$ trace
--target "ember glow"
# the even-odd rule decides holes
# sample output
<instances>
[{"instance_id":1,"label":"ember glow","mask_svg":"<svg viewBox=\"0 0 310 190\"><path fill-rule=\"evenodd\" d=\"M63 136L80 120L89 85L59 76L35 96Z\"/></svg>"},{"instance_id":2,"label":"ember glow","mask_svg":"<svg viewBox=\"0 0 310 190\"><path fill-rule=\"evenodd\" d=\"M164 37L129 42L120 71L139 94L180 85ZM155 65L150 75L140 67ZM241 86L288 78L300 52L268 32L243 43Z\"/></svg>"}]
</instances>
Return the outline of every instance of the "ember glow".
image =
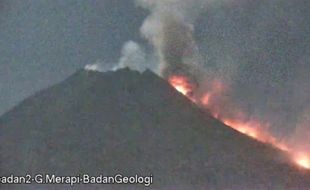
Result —
<instances>
[{"instance_id":1,"label":"ember glow","mask_svg":"<svg viewBox=\"0 0 310 190\"><path fill-rule=\"evenodd\" d=\"M296 156L295 162L302 167L308 169L310 169L310 158L308 157L306 157L308 156L304 154L300 154Z\"/></svg>"},{"instance_id":2,"label":"ember glow","mask_svg":"<svg viewBox=\"0 0 310 190\"><path fill-rule=\"evenodd\" d=\"M169 82L175 89L181 93L186 96L190 96L189 95L193 90L193 86L190 84L189 79L183 76L179 75L174 75L176 76L173 76L169 78Z\"/></svg>"},{"instance_id":3,"label":"ember glow","mask_svg":"<svg viewBox=\"0 0 310 190\"><path fill-rule=\"evenodd\" d=\"M240 132L249 136L253 138L258 139L263 142L268 142L270 137L266 134L260 133L261 129L260 128L260 124L256 122L252 121L246 122L236 121L238 120L222 119L223 123L231 127Z\"/></svg>"},{"instance_id":4,"label":"ember glow","mask_svg":"<svg viewBox=\"0 0 310 190\"><path fill-rule=\"evenodd\" d=\"M178 91L189 98L192 101L200 106L209 110L212 115L216 118L220 120L226 125L238 131L243 134L255 139L260 142L267 143L289 154L295 164L302 168L306 169L310 169L310 154L306 152L302 152L294 150L294 148L289 146L289 145L275 137L266 130L268 125L255 120L244 120L236 118L227 118L220 115L221 110L219 110L219 106L214 106L214 102L212 102L212 98L225 90L221 82L217 81L213 82L209 91L203 93L203 95L197 96L193 95L194 90L193 86L188 78L184 76L174 75L168 79L169 83ZM241 115L245 115L239 111L238 114Z\"/></svg>"},{"instance_id":5,"label":"ember glow","mask_svg":"<svg viewBox=\"0 0 310 190\"><path fill-rule=\"evenodd\" d=\"M207 93L201 98L201 102L204 106L208 106L210 102L210 97L212 96L208 93Z\"/></svg>"}]
</instances>

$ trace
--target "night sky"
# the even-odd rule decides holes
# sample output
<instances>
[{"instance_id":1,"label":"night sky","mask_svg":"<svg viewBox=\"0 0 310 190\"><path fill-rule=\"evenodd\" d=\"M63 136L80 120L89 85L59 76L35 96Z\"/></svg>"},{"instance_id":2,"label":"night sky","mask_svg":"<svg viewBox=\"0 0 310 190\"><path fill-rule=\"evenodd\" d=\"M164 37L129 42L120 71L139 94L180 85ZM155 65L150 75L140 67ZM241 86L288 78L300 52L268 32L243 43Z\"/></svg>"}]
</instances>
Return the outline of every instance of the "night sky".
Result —
<instances>
[{"instance_id":1,"label":"night sky","mask_svg":"<svg viewBox=\"0 0 310 190\"><path fill-rule=\"evenodd\" d=\"M205 68L219 69L223 73L227 72L232 81L234 100L240 104L246 110L282 126L278 133L287 133L296 127L296 123L309 118L310 84L310 2L306 0L233 0L228 3L212 3L195 21L195 37L201 53L205 58ZM148 12L136 6L132 0L42 0L0 0L0 114L4 113L26 97L41 89L45 88L62 80L83 66L99 61L112 66L118 62L123 44L130 39L148 48L147 42L141 37L139 29Z\"/></svg>"},{"instance_id":2,"label":"night sky","mask_svg":"<svg viewBox=\"0 0 310 190\"><path fill-rule=\"evenodd\" d=\"M78 0L49 0L45 1L35 0L1 0L0 5L1 9L0 16L0 109L0 113L5 112L18 102L37 91L62 80L84 65L92 63L98 60L103 60L107 63L113 64L119 57L122 44L129 39L136 40L140 37L139 28L147 12L137 9L132 1L112 0L94 0L90 1Z\"/></svg>"}]
</instances>

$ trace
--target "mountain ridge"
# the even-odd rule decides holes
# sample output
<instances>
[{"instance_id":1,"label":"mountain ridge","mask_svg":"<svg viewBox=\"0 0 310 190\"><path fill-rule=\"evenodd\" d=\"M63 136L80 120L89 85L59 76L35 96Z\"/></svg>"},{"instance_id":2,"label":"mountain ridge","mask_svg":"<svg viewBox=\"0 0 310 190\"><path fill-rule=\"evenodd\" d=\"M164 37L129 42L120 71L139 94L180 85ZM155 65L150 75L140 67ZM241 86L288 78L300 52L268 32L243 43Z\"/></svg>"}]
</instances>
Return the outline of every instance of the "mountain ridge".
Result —
<instances>
[{"instance_id":1,"label":"mountain ridge","mask_svg":"<svg viewBox=\"0 0 310 190\"><path fill-rule=\"evenodd\" d=\"M148 70L142 73L125 68L120 70L102 73L92 71L80 70L62 82L39 92L24 100L10 111L0 117L1 157L6 163L1 165L1 175L11 172L22 175L27 172L34 173L48 172L63 175L72 175L78 173L85 173L96 174L104 172L108 175L119 172L132 174L137 173L146 174L153 173L155 178L154 189L171 188L188 189L206 187L217 189L225 189L229 188L248 189L280 188L285 189L306 189L310 185L309 174L281 161L281 153L269 146L251 139L226 126L199 108L160 77ZM11 185L4 188L10 189ZM270 177L275 178L271 182Z\"/></svg>"}]
</instances>

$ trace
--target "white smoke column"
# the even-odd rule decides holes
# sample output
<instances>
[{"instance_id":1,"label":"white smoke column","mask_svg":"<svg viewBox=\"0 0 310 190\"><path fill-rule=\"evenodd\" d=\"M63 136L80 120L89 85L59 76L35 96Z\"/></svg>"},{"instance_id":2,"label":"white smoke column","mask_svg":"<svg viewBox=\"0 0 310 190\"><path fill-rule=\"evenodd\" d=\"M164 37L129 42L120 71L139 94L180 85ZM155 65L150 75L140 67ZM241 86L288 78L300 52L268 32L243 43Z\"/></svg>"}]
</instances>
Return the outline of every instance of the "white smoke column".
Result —
<instances>
[{"instance_id":1,"label":"white smoke column","mask_svg":"<svg viewBox=\"0 0 310 190\"><path fill-rule=\"evenodd\" d=\"M121 57L118 62L118 63L113 65L116 65L112 67L108 64L102 61L97 61L93 64L89 64L84 67L85 70L89 70L103 72L110 70L115 70L127 67L133 70L139 71L142 72L148 68L152 68L155 67L151 64L153 63L152 59L146 61L147 57L147 56L145 52L141 46L137 43L133 41L127 41L123 46L121 52Z\"/></svg>"},{"instance_id":2,"label":"white smoke column","mask_svg":"<svg viewBox=\"0 0 310 190\"><path fill-rule=\"evenodd\" d=\"M135 42L131 41L129 41L124 44L124 45L121 52L122 56L121 57L118 64L112 69L114 70L118 70L116 69L128 67L134 70L136 70L142 72L147 68L146 55L144 51L140 46L140 45Z\"/></svg>"},{"instance_id":3,"label":"white smoke column","mask_svg":"<svg viewBox=\"0 0 310 190\"><path fill-rule=\"evenodd\" d=\"M85 70L94 71L99 71L100 69L98 64L87 64L84 68Z\"/></svg>"},{"instance_id":4,"label":"white smoke column","mask_svg":"<svg viewBox=\"0 0 310 190\"><path fill-rule=\"evenodd\" d=\"M92 64L87 64L84 68L84 69L89 71L93 71L106 72L104 71L109 70L109 68L106 68L106 63L105 65L104 61L98 60L94 63Z\"/></svg>"}]
</instances>

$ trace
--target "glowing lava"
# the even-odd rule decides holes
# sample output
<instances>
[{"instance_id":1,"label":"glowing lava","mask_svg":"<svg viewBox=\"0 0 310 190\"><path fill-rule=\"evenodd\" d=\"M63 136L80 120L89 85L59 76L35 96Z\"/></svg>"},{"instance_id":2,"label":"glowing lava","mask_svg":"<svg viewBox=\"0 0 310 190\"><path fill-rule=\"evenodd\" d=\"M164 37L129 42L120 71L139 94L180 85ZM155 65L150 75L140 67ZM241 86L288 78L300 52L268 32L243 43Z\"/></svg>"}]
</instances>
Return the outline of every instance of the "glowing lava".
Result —
<instances>
[{"instance_id":1,"label":"glowing lava","mask_svg":"<svg viewBox=\"0 0 310 190\"><path fill-rule=\"evenodd\" d=\"M190 83L188 79L188 78L185 77L180 75L177 75L173 76L169 78L169 82L175 89L181 93L186 96L190 96L188 95L193 91L193 87Z\"/></svg>"},{"instance_id":2,"label":"glowing lava","mask_svg":"<svg viewBox=\"0 0 310 190\"><path fill-rule=\"evenodd\" d=\"M212 102L212 97L218 96L224 89L222 83L218 81L213 82L210 89L197 99L197 96L193 96L194 91L193 86L190 81L186 76L176 75L172 75L168 80L171 85L178 91L189 98L192 101L208 109L214 117L220 120L225 124L230 127L240 132L261 142L270 144L275 147L289 154L293 161L299 166L305 169L310 169L310 154L304 152L301 154L294 150L294 148L290 147L285 143L279 140L268 132L266 125L254 120L244 120L233 118L224 118L219 116L221 110L217 110L220 106L214 106L214 102ZM242 114L242 112L238 112Z\"/></svg>"},{"instance_id":3,"label":"glowing lava","mask_svg":"<svg viewBox=\"0 0 310 190\"><path fill-rule=\"evenodd\" d=\"M225 124L228 126L229 126L240 132L249 136L253 138L259 139L264 142L265 142L267 137L263 137L263 135L260 139L259 136L261 136L257 128L253 126L255 126L259 125L253 122L244 123L239 121L230 120L228 119L224 119L223 122Z\"/></svg>"},{"instance_id":4,"label":"glowing lava","mask_svg":"<svg viewBox=\"0 0 310 190\"><path fill-rule=\"evenodd\" d=\"M297 156L295 160L298 165L306 169L310 169L310 158L308 157L304 154L301 154Z\"/></svg>"}]
</instances>

